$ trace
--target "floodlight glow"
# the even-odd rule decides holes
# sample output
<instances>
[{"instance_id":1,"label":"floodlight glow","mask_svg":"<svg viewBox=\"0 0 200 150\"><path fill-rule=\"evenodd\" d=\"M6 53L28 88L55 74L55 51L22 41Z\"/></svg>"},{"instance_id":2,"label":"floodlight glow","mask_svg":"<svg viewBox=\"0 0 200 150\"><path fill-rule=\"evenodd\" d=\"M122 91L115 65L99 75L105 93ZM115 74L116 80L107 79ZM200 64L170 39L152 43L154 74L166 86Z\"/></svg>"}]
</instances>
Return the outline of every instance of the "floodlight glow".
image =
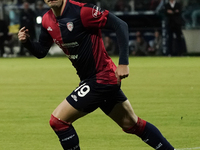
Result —
<instances>
[{"instance_id":1,"label":"floodlight glow","mask_svg":"<svg viewBox=\"0 0 200 150\"><path fill-rule=\"evenodd\" d=\"M39 24L43 23L42 22L42 17L40 16L39 15L36 19L36 23Z\"/></svg>"}]
</instances>

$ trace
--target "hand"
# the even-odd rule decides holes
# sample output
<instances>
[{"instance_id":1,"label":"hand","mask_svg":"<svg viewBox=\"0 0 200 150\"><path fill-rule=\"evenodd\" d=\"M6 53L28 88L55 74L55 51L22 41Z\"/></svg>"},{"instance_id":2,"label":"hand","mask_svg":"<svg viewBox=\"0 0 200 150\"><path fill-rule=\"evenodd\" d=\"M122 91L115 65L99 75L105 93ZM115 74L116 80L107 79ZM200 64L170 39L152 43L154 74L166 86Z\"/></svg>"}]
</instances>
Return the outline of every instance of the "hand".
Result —
<instances>
[{"instance_id":1,"label":"hand","mask_svg":"<svg viewBox=\"0 0 200 150\"><path fill-rule=\"evenodd\" d=\"M167 12L169 14L173 14L174 12L172 10L168 9Z\"/></svg>"},{"instance_id":2,"label":"hand","mask_svg":"<svg viewBox=\"0 0 200 150\"><path fill-rule=\"evenodd\" d=\"M179 12L178 8L177 10L175 10L176 13L180 13Z\"/></svg>"},{"instance_id":3,"label":"hand","mask_svg":"<svg viewBox=\"0 0 200 150\"><path fill-rule=\"evenodd\" d=\"M25 43L30 36L28 33L28 29L27 29L24 27L20 29L18 33L18 37L19 41L22 41L20 42Z\"/></svg>"},{"instance_id":4,"label":"hand","mask_svg":"<svg viewBox=\"0 0 200 150\"><path fill-rule=\"evenodd\" d=\"M128 77L129 73L129 69L128 65L119 65L116 70L115 73L115 75L117 79L118 84L119 84L121 79Z\"/></svg>"}]
</instances>

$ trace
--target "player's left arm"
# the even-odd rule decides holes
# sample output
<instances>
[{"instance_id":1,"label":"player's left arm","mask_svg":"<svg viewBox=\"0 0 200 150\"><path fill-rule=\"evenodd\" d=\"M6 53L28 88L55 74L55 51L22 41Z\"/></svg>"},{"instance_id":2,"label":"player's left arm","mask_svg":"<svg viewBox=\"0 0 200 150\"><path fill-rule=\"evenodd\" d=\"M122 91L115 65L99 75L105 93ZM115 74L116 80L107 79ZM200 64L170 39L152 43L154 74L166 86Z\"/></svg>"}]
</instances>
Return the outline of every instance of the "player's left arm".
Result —
<instances>
[{"instance_id":1,"label":"player's left arm","mask_svg":"<svg viewBox=\"0 0 200 150\"><path fill-rule=\"evenodd\" d=\"M128 44L129 40L128 25L122 20L111 13L107 10L103 10L100 8L94 5L86 4L81 10L81 16L82 22L84 26L85 27L89 29L93 28L100 29L98 28L103 28L107 29L112 30L116 33L120 54L119 52L119 64L116 70L116 76L118 79L119 82L120 80L121 79L127 77L129 74L129 70L128 65L129 63L128 59L129 53L129 49Z\"/></svg>"},{"instance_id":2,"label":"player's left arm","mask_svg":"<svg viewBox=\"0 0 200 150\"><path fill-rule=\"evenodd\" d=\"M113 30L114 31L115 31L118 43L119 49L119 64L116 70L116 78L117 76L119 82L121 78L122 79L128 77L129 73L129 66L128 68L129 60L128 61L129 53L129 45L128 47L129 37L128 26L126 22L117 17L113 14L109 12L108 16L107 17L107 21L104 28Z\"/></svg>"}]
</instances>

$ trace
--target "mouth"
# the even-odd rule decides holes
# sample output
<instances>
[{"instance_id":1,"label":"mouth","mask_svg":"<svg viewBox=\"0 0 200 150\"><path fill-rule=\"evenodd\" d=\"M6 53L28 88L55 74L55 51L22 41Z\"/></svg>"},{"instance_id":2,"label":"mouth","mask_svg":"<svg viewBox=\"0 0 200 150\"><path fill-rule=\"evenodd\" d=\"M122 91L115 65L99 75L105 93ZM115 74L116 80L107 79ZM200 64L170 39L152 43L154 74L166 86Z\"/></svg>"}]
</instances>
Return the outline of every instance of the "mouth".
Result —
<instances>
[{"instance_id":1,"label":"mouth","mask_svg":"<svg viewBox=\"0 0 200 150\"><path fill-rule=\"evenodd\" d=\"M48 0L47 2L49 3L56 2L56 0Z\"/></svg>"}]
</instances>

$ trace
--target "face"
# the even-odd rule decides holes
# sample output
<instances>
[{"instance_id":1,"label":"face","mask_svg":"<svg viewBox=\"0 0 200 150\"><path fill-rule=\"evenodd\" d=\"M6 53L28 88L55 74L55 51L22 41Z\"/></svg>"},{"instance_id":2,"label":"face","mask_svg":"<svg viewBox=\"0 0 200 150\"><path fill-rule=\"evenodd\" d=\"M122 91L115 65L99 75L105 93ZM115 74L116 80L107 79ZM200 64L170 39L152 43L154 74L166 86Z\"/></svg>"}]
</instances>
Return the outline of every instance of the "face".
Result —
<instances>
[{"instance_id":1,"label":"face","mask_svg":"<svg viewBox=\"0 0 200 150\"><path fill-rule=\"evenodd\" d=\"M140 43L141 43L142 40L140 36L139 35L136 39L137 42Z\"/></svg>"},{"instance_id":2,"label":"face","mask_svg":"<svg viewBox=\"0 0 200 150\"><path fill-rule=\"evenodd\" d=\"M155 37L159 37L159 32L157 30L155 33Z\"/></svg>"},{"instance_id":3,"label":"face","mask_svg":"<svg viewBox=\"0 0 200 150\"><path fill-rule=\"evenodd\" d=\"M29 8L29 3L25 2L24 3L23 5L25 10L28 10Z\"/></svg>"},{"instance_id":4,"label":"face","mask_svg":"<svg viewBox=\"0 0 200 150\"><path fill-rule=\"evenodd\" d=\"M108 43L109 43L110 40L109 37L106 36L104 39L105 42Z\"/></svg>"},{"instance_id":5,"label":"face","mask_svg":"<svg viewBox=\"0 0 200 150\"><path fill-rule=\"evenodd\" d=\"M45 3L51 8L61 8L64 0L44 0Z\"/></svg>"}]
</instances>

